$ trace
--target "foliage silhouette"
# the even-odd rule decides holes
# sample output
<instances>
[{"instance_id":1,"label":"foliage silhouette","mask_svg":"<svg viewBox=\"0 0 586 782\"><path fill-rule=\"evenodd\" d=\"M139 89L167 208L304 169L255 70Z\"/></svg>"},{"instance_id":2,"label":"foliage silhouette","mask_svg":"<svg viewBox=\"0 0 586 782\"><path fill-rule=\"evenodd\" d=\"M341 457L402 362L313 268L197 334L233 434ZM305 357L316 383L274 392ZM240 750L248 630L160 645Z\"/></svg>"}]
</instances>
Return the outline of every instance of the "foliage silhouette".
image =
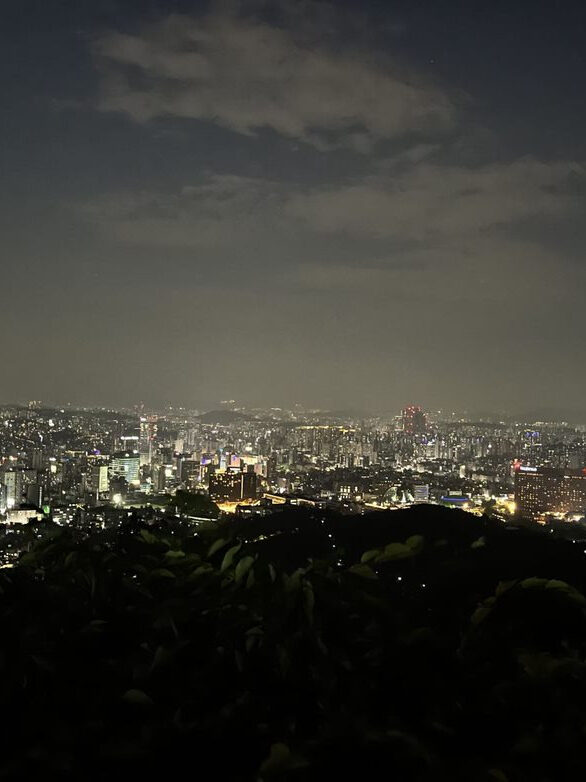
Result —
<instances>
[{"instance_id":1,"label":"foliage silhouette","mask_svg":"<svg viewBox=\"0 0 586 782\"><path fill-rule=\"evenodd\" d=\"M586 615L583 548L536 531L512 531L494 521L440 508L418 509L353 517L290 510L261 520L240 520L194 528L184 523L160 530L130 526L116 538L99 534L86 539L61 528L23 555L18 567L0 572L2 707L6 716L0 771L5 779L107 779L114 773L153 779L187 768L229 780L318 780L376 775L403 780L559 780L585 777Z\"/></svg>"},{"instance_id":2,"label":"foliage silhouette","mask_svg":"<svg viewBox=\"0 0 586 782\"><path fill-rule=\"evenodd\" d=\"M178 490L173 497L169 498L169 506L177 509L178 512L183 515L204 518L217 519L219 515L219 508L207 495L199 493L195 493L184 490Z\"/></svg>"}]
</instances>

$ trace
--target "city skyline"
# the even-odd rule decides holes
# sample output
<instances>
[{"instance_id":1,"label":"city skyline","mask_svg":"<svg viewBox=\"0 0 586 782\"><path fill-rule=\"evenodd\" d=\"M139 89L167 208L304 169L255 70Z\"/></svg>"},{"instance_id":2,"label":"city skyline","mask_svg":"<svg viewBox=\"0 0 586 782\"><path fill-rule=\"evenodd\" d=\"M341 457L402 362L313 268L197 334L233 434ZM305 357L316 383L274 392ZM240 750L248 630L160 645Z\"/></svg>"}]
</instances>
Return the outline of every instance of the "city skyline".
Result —
<instances>
[{"instance_id":1,"label":"city skyline","mask_svg":"<svg viewBox=\"0 0 586 782\"><path fill-rule=\"evenodd\" d=\"M248 410L233 400L225 400L223 409L204 412L184 408L150 411L140 404L123 410L50 408L37 399L22 407L0 405L0 517L10 528L32 518L70 521L84 529L96 524L118 524L133 507L160 520L170 513L191 516L198 523L209 516L264 516L289 506L326 509L344 514L377 512L424 503L464 509L475 515L495 515L503 521L524 517L543 523L583 520L586 509L585 426L551 421L479 420L410 404L388 415L366 416L345 412L274 408ZM9 533L4 542L8 565L19 551Z\"/></svg>"},{"instance_id":2,"label":"city skyline","mask_svg":"<svg viewBox=\"0 0 586 782\"><path fill-rule=\"evenodd\" d=\"M137 415L153 413L162 415L185 412L191 414L206 416L211 414L232 411L260 418L264 415L295 414L312 415L345 419L374 418L389 419L402 417L407 409L414 404L413 399L404 401L397 406L389 406L370 410L350 405L344 408L333 408L297 402L289 405L280 403L276 400L266 404L246 404L242 399L220 400L205 400L186 402L165 403L158 405L148 405L142 400L127 400L124 404L110 405L81 400L77 403L56 399L33 400L24 399L0 400L0 409L14 408L71 412L84 412L99 411L127 413ZM482 409L473 405L459 408L453 407L435 408L426 404L418 397L416 407L421 408L425 414L443 420L531 423L565 423L586 427L585 413L578 409L569 415L554 407L519 410L503 409Z\"/></svg>"},{"instance_id":3,"label":"city skyline","mask_svg":"<svg viewBox=\"0 0 586 782\"><path fill-rule=\"evenodd\" d=\"M141 398L151 409L237 397L246 406L293 406L387 412L415 402L426 408L498 412L583 422L582 388L586 379L581 319L586 284L584 258L585 158L583 84L585 64L581 35L586 14L580 3L493 3L481 9L457 1L449 15L430 2L410 3L223 2L172 0L44 3L24 0L5 4L2 27L3 103L7 119L0 131L3 273L0 299L5 327L0 331L1 401L70 400L72 404L118 407Z\"/></svg>"}]
</instances>

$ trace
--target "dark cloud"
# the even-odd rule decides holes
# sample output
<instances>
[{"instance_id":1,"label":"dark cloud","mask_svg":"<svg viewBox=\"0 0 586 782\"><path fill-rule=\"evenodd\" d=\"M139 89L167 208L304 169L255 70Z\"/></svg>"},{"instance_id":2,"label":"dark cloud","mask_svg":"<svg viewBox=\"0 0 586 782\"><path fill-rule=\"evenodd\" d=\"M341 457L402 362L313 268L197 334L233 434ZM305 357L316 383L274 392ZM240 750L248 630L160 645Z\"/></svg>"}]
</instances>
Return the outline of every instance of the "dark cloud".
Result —
<instances>
[{"instance_id":1,"label":"dark cloud","mask_svg":"<svg viewBox=\"0 0 586 782\"><path fill-rule=\"evenodd\" d=\"M364 286L382 290L387 285L409 289L423 267L438 276L436 291L466 267L467 274L483 284L479 297L492 290L492 282L517 296L519 286L528 284L509 267L526 269L528 262L541 267L540 282L544 282L546 268L557 269L558 256L532 239L530 232L518 237L513 229L530 221L568 219L574 210L579 218L580 201L576 200L567 182L583 172L575 163L559 162L546 164L530 158L475 168L430 164L414 156L414 161L395 173L365 177L344 185L300 186L286 182L229 175L209 175L198 185L186 185L177 193L148 192L111 194L84 207L87 217L111 239L130 245L191 251L196 267L201 256L219 262L237 246L240 259L261 274L271 273L264 285L313 281L317 288L360 290ZM339 241L352 243L354 257L340 256ZM401 269L401 281L395 280L397 267ZM493 270L487 279L485 269L489 266ZM256 285L255 274L247 279Z\"/></svg>"},{"instance_id":2,"label":"dark cloud","mask_svg":"<svg viewBox=\"0 0 586 782\"><path fill-rule=\"evenodd\" d=\"M346 145L364 153L377 141L402 136L410 132L442 132L453 126L455 109L447 94L411 72L408 76L390 62L383 65L366 51L332 51L313 40L299 39L300 27L287 30L254 18L220 12L201 17L171 16L163 22L146 27L137 35L111 33L101 38L94 47L105 75L99 105L102 110L123 112L140 121L165 116L210 120L240 133L250 134L264 127L323 149Z\"/></svg>"}]
</instances>

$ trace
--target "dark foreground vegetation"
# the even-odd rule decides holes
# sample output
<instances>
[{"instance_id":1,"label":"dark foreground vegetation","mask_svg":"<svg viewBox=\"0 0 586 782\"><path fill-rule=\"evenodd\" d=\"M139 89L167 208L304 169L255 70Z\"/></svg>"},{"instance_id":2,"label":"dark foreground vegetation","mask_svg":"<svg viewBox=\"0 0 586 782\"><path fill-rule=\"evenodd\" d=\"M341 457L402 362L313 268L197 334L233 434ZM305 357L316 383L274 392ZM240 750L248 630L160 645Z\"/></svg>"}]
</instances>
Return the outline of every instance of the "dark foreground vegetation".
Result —
<instances>
[{"instance_id":1,"label":"dark foreground vegetation","mask_svg":"<svg viewBox=\"0 0 586 782\"><path fill-rule=\"evenodd\" d=\"M25 554L17 568L0 572L0 680L3 723L0 774L1 779L108 780L112 779L321 780L351 779L504 781L586 779L586 547L539 531L517 530L456 511L425 508L347 518L291 511L259 520L240 520L197 530L176 523L151 531L136 523L113 538L101 534L84 541L61 529Z\"/></svg>"}]
</instances>

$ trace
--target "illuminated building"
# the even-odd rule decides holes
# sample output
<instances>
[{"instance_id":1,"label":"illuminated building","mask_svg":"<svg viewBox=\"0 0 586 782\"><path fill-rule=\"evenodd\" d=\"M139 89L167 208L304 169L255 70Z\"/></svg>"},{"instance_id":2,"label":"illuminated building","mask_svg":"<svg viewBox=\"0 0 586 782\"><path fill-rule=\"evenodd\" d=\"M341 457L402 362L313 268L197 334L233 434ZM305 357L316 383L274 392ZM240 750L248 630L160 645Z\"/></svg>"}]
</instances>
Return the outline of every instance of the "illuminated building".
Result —
<instances>
[{"instance_id":1,"label":"illuminated building","mask_svg":"<svg viewBox=\"0 0 586 782\"><path fill-rule=\"evenodd\" d=\"M233 463L237 466L241 466L245 469L252 470L260 476L266 478L268 475L268 464L267 460L259 455L245 454L237 457L233 455L232 459Z\"/></svg>"},{"instance_id":2,"label":"illuminated building","mask_svg":"<svg viewBox=\"0 0 586 782\"><path fill-rule=\"evenodd\" d=\"M108 458L103 456L97 451L87 455L87 463L81 477L81 489L83 493L89 493L94 499L98 499L102 495L108 494L109 488L109 473Z\"/></svg>"},{"instance_id":3,"label":"illuminated building","mask_svg":"<svg viewBox=\"0 0 586 782\"><path fill-rule=\"evenodd\" d=\"M122 435L120 438L121 446L121 450L131 452L138 451L139 439L138 435Z\"/></svg>"},{"instance_id":4,"label":"illuminated building","mask_svg":"<svg viewBox=\"0 0 586 782\"><path fill-rule=\"evenodd\" d=\"M92 494L97 497L108 492L109 490L109 472L108 465L105 463L94 462L89 464L86 476L86 486L88 491Z\"/></svg>"},{"instance_id":5,"label":"illuminated building","mask_svg":"<svg viewBox=\"0 0 586 782\"><path fill-rule=\"evenodd\" d=\"M108 464L101 464L93 466L92 475L92 484L95 488L98 494L107 493L109 489Z\"/></svg>"},{"instance_id":6,"label":"illuminated building","mask_svg":"<svg viewBox=\"0 0 586 782\"><path fill-rule=\"evenodd\" d=\"M413 493L414 503L427 503L429 500L429 484L416 484L414 487Z\"/></svg>"},{"instance_id":7,"label":"illuminated building","mask_svg":"<svg viewBox=\"0 0 586 782\"><path fill-rule=\"evenodd\" d=\"M154 446L154 442L157 436L158 426L158 417L153 415L141 417L140 422L139 447L140 461L141 466L151 463Z\"/></svg>"},{"instance_id":8,"label":"illuminated building","mask_svg":"<svg viewBox=\"0 0 586 782\"><path fill-rule=\"evenodd\" d=\"M34 448L32 452L31 457L31 465L34 470L40 471L44 469L45 465L45 457L42 449L38 448Z\"/></svg>"},{"instance_id":9,"label":"illuminated building","mask_svg":"<svg viewBox=\"0 0 586 782\"><path fill-rule=\"evenodd\" d=\"M581 513L586 512L586 468L581 470L540 468L517 464L515 471L515 503L521 513L536 514L547 512L560 513L577 512Z\"/></svg>"},{"instance_id":10,"label":"illuminated building","mask_svg":"<svg viewBox=\"0 0 586 782\"><path fill-rule=\"evenodd\" d=\"M403 431L407 434L421 434L425 433L427 426L427 419L425 414L420 406L410 405L403 409L402 416Z\"/></svg>"},{"instance_id":11,"label":"illuminated building","mask_svg":"<svg viewBox=\"0 0 586 782\"><path fill-rule=\"evenodd\" d=\"M209 492L211 499L217 502L237 502L246 499L255 499L257 492L257 475L254 471L246 472L224 472L218 471L210 475L209 484Z\"/></svg>"},{"instance_id":12,"label":"illuminated building","mask_svg":"<svg viewBox=\"0 0 586 782\"><path fill-rule=\"evenodd\" d=\"M181 481L191 486L196 485L199 475L200 464L198 461L191 459L184 459L181 464L181 472L179 477Z\"/></svg>"},{"instance_id":13,"label":"illuminated building","mask_svg":"<svg viewBox=\"0 0 586 782\"><path fill-rule=\"evenodd\" d=\"M18 508L21 503L23 490L23 476L21 470L9 470L2 473L1 478L2 482L6 488L6 507L9 509Z\"/></svg>"},{"instance_id":14,"label":"illuminated building","mask_svg":"<svg viewBox=\"0 0 586 782\"><path fill-rule=\"evenodd\" d=\"M470 497L465 495L461 495L457 492L448 492L448 495L440 497L440 504L445 505L449 507L460 508L465 508L469 506L470 502Z\"/></svg>"},{"instance_id":15,"label":"illuminated building","mask_svg":"<svg viewBox=\"0 0 586 782\"><path fill-rule=\"evenodd\" d=\"M43 517L36 507L23 507L21 508L13 508L8 510L6 520L7 524L26 524L33 519L38 521Z\"/></svg>"},{"instance_id":16,"label":"illuminated building","mask_svg":"<svg viewBox=\"0 0 586 782\"><path fill-rule=\"evenodd\" d=\"M166 473L166 469L164 465L158 465L153 468L152 487L155 492L164 492L166 487L166 482L167 478Z\"/></svg>"},{"instance_id":17,"label":"illuminated building","mask_svg":"<svg viewBox=\"0 0 586 782\"><path fill-rule=\"evenodd\" d=\"M124 478L130 486L140 486L140 455L136 452L116 452L112 457L110 468L110 477Z\"/></svg>"}]
</instances>

